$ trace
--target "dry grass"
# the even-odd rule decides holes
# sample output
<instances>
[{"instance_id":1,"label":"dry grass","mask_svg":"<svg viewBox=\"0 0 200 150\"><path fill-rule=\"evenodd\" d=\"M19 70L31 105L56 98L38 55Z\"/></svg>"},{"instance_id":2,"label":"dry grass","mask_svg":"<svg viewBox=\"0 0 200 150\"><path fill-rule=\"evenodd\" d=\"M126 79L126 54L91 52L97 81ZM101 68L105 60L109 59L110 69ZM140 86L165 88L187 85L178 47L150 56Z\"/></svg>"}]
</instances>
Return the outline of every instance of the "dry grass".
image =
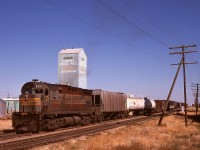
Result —
<instances>
[{"instance_id":1,"label":"dry grass","mask_svg":"<svg viewBox=\"0 0 200 150\"><path fill-rule=\"evenodd\" d=\"M157 150L193 150L200 149L200 124L192 120L188 119L188 127L185 127L184 120L184 115L175 115L171 116L165 117L163 121L161 126L157 126L158 119L144 123L142 123L135 125L130 125L125 127L119 128L90 136L78 138L71 140L58 143L54 144L47 145L39 148L35 148L35 150L63 150L67 149L74 150L129 150L150 150L148 149Z\"/></svg>"}]
</instances>

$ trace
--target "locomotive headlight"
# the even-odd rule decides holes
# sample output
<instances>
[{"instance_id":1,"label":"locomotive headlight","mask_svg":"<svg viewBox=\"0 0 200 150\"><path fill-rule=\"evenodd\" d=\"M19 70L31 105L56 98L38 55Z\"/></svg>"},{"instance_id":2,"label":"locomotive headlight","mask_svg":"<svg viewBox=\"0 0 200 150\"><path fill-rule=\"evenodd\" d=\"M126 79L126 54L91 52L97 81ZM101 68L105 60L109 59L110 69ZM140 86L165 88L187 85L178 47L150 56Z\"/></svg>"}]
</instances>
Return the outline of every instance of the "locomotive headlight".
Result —
<instances>
[{"instance_id":1,"label":"locomotive headlight","mask_svg":"<svg viewBox=\"0 0 200 150\"><path fill-rule=\"evenodd\" d=\"M28 99L28 95L25 95L25 101L29 100Z\"/></svg>"}]
</instances>

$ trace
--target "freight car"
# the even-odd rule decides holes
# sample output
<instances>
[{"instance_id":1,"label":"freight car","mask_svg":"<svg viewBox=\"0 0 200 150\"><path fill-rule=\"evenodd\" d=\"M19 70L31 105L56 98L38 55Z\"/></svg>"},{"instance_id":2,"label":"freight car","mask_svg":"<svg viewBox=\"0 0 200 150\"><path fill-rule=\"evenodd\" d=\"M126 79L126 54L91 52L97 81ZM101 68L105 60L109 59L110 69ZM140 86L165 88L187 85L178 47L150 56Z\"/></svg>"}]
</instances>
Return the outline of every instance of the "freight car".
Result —
<instances>
[{"instance_id":1,"label":"freight car","mask_svg":"<svg viewBox=\"0 0 200 150\"><path fill-rule=\"evenodd\" d=\"M66 85L52 84L44 82L39 82L36 80L31 81L24 84L21 90L21 94L19 98L19 112L14 112L12 115L12 125L17 133L28 132L37 132L41 130L54 130L61 127L78 124L85 125L92 122L99 122L105 119L110 118L123 117L127 116L126 100L126 96L122 93L108 92L100 90L93 90L83 89Z\"/></svg>"},{"instance_id":2,"label":"freight car","mask_svg":"<svg viewBox=\"0 0 200 150\"><path fill-rule=\"evenodd\" d=\"M100 111L102 114L104 120L107 119L111 119L121 117L119 118L123 118L127 116L128 116L127 108L126 103L127 103L126 94L123 93L111 92L100 90L93 90L92 97L93 95L93 99L97 102L100 102Z\"/></svg>"},{"instance_id":3,"label":"freight car","mask_svg":"<svg viewBox=\"0 0 200 150\"><path fill-rule=\"evenodd\" d=\"M148 99L147 97L143 98L139 97L135 97L132 95L127 95L127 109L130 114L130 112L134 115L147 115L151 114L152 111L154 111L156 106L155 105L155 101L153 100Z\"/></svg>"},{"instance_id":4,"label":"freight car","mask_svg":"<svg viewBox=\"0 0 200 150\"><path fill-rule=\"evenodd\" d=\"M168 111L174 109L181 109L181 107L182 103L180 102L178 102L170 100L167 106L166 110ZM157 112L161 112L164 108L166 104L167 100L155 100L156 106L156 110Z\"/></svg>"}]
</instances>

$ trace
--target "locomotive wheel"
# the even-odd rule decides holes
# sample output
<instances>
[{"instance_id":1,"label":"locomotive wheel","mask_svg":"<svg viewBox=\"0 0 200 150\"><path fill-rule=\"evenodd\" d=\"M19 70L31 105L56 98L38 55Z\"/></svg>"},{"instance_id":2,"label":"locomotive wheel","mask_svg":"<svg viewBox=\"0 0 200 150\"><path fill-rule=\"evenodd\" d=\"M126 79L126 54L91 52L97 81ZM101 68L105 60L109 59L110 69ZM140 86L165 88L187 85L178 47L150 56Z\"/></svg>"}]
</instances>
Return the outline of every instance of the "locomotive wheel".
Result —
<instances>
[{"instance_id":1,"label":"locomotive wheel","mask_svg":"<svg viewBox=\"0 0 200 150\"><path fill-rule=\"evenodd\" d=\"M35 120L31 120L30 126L29 129L32 133L38 133L37 121Z\"/></svg>"},{"instance_id":2,"label":"locomotive wheel","mask_svg":"<svg viewBox=\"0 0 200 150\"><path fill-rule=\"evenodd\" d=\"M29 132L28 128L26 127L28 126L20 125L16 127L16 134L20 134Z\"/></svg>"},{"instance_id":3,"label":"locomotive wheel","mask_svg":"<svg viewBox=\"0 0 200 150\"><path fill-rule=\"evenodd\" d=\"M90 118L88 117L83 117L82 121L81 119L81 124L84 125L88 125L90 122Z\"/></svg>"},{"instance_id":4,"label":"locomotive wheel","mask_svg":"<svg viewBox=\"0 0 200 150\"><path fill-rule=\"evenodd\" d=\"M102 122L103 118L104 117L100 115L97 117L97 120L100 124Z\"/></svg>"},{"instance_id":5,"label":"locomotive wheel","mask_svg":"<svg viewBox=\"0 0 200 150\"><path fill-rule=\"evenodd\" d=\"M21 134L23 132L18 128L20 127L16 127L16 134Z\"/></svg>"},{"instance_id":6,"label":"locomotive wheel","mask_svg":"<svg viewBox=\"0 0 200 150\"><path fill-rule=\"evenodd\" d=\"M138 111L134 111L133 113L135 116L139 116L139 112Z\"/></svg>"},{"instance_id":7,"label":"locomotive wheel","mask_svg":"<svg viewBox=\"0 0 200 150\"><path fill-rule=\"evenodd\" d=\"M95 115L91 115L90 117L91 123L95 123L96 121L96 116Z\"/></svg>"}]
</instances>

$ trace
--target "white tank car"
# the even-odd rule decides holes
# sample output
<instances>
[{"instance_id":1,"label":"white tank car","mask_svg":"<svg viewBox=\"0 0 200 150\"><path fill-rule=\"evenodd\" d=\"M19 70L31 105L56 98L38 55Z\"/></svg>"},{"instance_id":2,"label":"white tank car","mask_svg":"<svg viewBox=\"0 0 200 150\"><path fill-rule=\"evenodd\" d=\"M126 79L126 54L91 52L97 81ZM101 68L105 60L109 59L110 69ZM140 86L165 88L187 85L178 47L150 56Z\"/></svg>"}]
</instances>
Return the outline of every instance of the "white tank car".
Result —
<instances>
[{"instance_id":1,"label":"white tank car","mask_svg":"<svg viewBox=\"0 0 200 150\"><path fill-rule=\"evenodd\" d=\"M150 100L152 105L152 109L155 109L156 108L156 104L154 100Z\"/></svg>"},{"instance_id":2,"label":"white tank car","mask_svg":"<svg viewBox=\"0 0 200 150\"><path fill-rule=\"evenodd\" d=\"M128 111L133 113L133 115L139 115L139 114L144 112L145 102L144 98L141 98L135 97L131 95L127 95L127 107Z\"/></svg>"},{"instance_id":3,"label":"white tank car","mask_svg":"<svg viewBox=\"0 0 200 150\"><path fill-rule=\"evenodd\" d=\"M146 97L144 97L145 103L144 114L146 115L150 115L154 109L155 109L156 105L154 100L151 100Z\"/></svg>"}]
</instances>

